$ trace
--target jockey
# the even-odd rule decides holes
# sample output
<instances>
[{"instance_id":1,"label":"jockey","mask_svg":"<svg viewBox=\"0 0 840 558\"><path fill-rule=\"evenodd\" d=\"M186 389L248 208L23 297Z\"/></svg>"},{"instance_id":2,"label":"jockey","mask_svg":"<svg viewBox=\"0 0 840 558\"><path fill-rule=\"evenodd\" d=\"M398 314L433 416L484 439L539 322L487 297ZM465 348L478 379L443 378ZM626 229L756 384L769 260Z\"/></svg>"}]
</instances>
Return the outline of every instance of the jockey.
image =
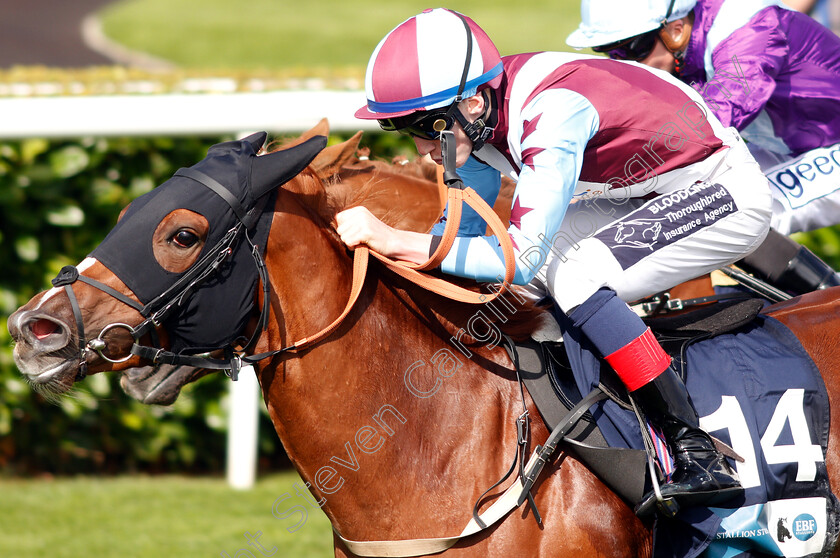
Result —
<instances>
[{"instance_id":1,"label":"jockey","mask_svg":"<svg viewBox=\"0 0 840 558\"><path fill-rule=\"evenodd\" d=\"M377 120L382 128L411 135L420 154L442 163L439 132L447 128L455 134L457 174L492 206L499 189L501 172L517 181L508 232L516 250L515 283L545 290L613 367L649 420L663 433L675 459L676 471L660 492L687 505L720 501L742 492L737 477L702 429L686 388L652 333L627 304L741 259L761 244L768 231L772 201L766 179L739 136L705 111L699 93L664 73L599 57L551 52L514 55L502 59L492 41L471 19L446 9L434 9L408 19L386 35L372 54L366 73L367 105L356 112L356 117ZM397 230L385 225L363 207L354 207L337 214L337 232L350 248L362 244L391 257L419 263L426 261L439 243L442 223L426 234ZM500 282L505 266L499 243L465 208L458 237L440 267L443 272L480 281ZM656 499L651 492L640 507L640 513L653 510Z\"/></svg>"},{"instance_id":2,"label":"jockey","mask_svg":"<svg viewBox=\"0 0 840 558\"><path fill-rule=\"evenodd\" d=\"M723 125L737 128L772 184L773 206L772 232L768 245L742 264L748 269L790 291L799 293L840 284L833 271L805 248L781 236L840 223L840 38L805 14L786 8L780 0L646 0L638 2L619 0L581 0L582 23L566 40L574 48L590 47L615 59L635 61L672 73L698 91Z\"/></svg>"}]
</instances>

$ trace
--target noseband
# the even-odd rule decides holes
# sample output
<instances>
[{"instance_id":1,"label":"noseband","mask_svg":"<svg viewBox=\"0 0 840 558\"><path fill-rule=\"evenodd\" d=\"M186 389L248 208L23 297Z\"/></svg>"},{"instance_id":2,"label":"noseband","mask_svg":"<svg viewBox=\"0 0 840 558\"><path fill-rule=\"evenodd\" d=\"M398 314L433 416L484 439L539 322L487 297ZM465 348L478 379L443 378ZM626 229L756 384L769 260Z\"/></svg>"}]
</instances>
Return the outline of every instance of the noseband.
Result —
<instances>
[{"instance_id":1,"label":"noseband","mask_svg":"<svg viewBox=\"0 0 840 558\"><path fill-rule=\"evenodd\" d=\"M108 330L120 326L125 326L134 334L134 329L124 324L111 324L102 329L98 336L90 341L86 342L84 326L80 308L72 286L77 280L86 283L99 289L142 313L143 306L114 289L95 280L80 275L76 266L69 265L62 268L59 273L51 282L55 288L63 286L69 300L76 324L79 352L79 371L74 381L79 381L85 378L87 374L87 358L92 352L96 352L104 359L110 362L123 362L129 358L114 360L103 354L105 343L103 339L104 333ZM156 331L153 335L156 339Z\"/></svg>"}]
</instances>

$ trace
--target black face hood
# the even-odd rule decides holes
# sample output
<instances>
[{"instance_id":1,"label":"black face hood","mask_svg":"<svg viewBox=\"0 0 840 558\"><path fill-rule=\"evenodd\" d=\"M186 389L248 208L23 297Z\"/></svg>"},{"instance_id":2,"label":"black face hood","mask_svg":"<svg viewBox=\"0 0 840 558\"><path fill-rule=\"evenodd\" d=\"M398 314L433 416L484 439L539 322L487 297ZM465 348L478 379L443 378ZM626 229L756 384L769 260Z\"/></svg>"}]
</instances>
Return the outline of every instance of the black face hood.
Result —
<instances>
[{"instance_id":1,"label":"black face hood","mask_svg":"<svg viewBox=\"0 0 840 558\"><path fill-rule=\"evenodd\" d=\"M301 172L326 145L326 137L316 136L292 148L261 156L255 155L266 139L266 132L260 132L242 140L222 143L211 147L206 158L188 169L181 169L171 178L150 192L133 201L115 227L91 254L127 285L145 307L142 313L147 317L160 310L178 293L166 293L180 280L188 280L196 266L182 273L168 272L159 265L153 254L153 235L160 221L174 210L183 208L199 213L207 219L210 227L208 237L197 262L214 252L222 241L231 242L232 253L213 274L198 284L162 322L170 338L173 352L200 352L227 346L241 336L253 309L255 291L259 274L251 252L251 242L264 252L273 214L273 203L277 188ZM236 239L229 231L239 227Z\"/></svg>"}]
</instances>

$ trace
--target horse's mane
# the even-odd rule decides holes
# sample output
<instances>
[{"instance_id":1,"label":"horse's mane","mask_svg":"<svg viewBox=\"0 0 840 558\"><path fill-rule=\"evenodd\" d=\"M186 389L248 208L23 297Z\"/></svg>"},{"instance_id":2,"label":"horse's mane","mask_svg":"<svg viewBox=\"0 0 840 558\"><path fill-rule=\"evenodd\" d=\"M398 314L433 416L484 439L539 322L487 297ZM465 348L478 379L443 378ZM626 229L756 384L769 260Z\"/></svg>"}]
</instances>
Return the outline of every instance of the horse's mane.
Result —
<instances>
[{"instance_id":1,"label":"horse's mane","mask_svg":"<svg viewBox=\"0 0 840 558\"><path fill-rule=\"evenodd\" d=\"M369 271L386 285L399 291L398 295L407 305L415 307L416 313L429 323L438 323L451 334L466 327L469 320L481 309L484 318L496 324L502 332L516 339L526 338L540 326L548 313L546 307L539 304L517 287L516 294L503 295L508 304L499 303L493 306L497 311L501 309L502 317L483 307L450 300L429 292L375 265ZM335 217L338 212L357 205L366 205L384 194L376 189L377 182L393 178L397 174L402 174L397 166L385 163L352 169L355 176L365 177L362 184L351 185L342 179L341 173L325 177L318 174L310 167L283 187L294 193L324 231L338 245L342 244L335 230ZM404 216L410 212L411 208L393 207L379 217L387 224L398 228ZM471 290L481 291L480 287L471 281L433 272L433 274Z\"/></svg>"},{"instance_id":2,"label":"horse's mane","mask_svg":"<svg viewBox=\"0 0 840 558\"><path fill-rule=\"evenodd\" d=\"M305 204L325 223L334 225L334 217L341 210L358 205L370 206L372 202L383 202L389 210L376 216L390 226L399 226L413 208L401 208L389 202L386 193L375 188L378 183L395 175L414 178L418 180L434 181L434 164L420 159L410 163L402 158L396 158L390 163L368 157L371 149L359 147L362 132L358 132L352 137L343 143L326 147L307 168L315 177L307 178L305 172L300 175L301 180L292 181L285 188L296 193L305 200ZM329 126L327 120L323 118L314 128L297 137L273 143L267 151L272 152L298 145L316 135L329 135ZM355 177L363 178L361 185Z\"/></svg>"},{"instance_id":3,"label":"horse's mane","mask_svg":"<svg viewBox=\"0 0 840 558\"><path fill-rule=\"evenodd\" d=\"M345 142L326 147L304 171L282 188L294 193L328 237L343 251L344 247L335 230L335 215L344 209L359 205L367 206L382 222L396 228L427 231L433 221L422 224L414 223L414 229L408 224L420 209L410 201L400 204L395 199L409 190L437 192L437 165L425 158L417 158L411 161L399 156L389 162L372 158L369 149L359 147L362 133L358 132ZM512 287L517 293L504 296L504 301L490 307L456 302L431 293L374 264L370 272L401 297L407 306L414 306L417 313L430 322L440 323L450 334L466 326L468 321L480 310L486 319L493 322L505 333L514 338L526 338L541 325L549 314L544 306L538 304L519 287ZM271 151L299 144L315 135L329 136L329 123L324 118L313 128L300 136L271 147ZM442 274L440 271L431 273L466 288L479 291L481 287L472 281ZM505 312L501 318L491 310L516 307L511 316ZM440 203L430 195L423 198L425 205ZM425 207L433 212L435 220L439 214L439 207Z\"/></svg>"},{"instance_id":4,"label":"horse's mane","mask_svg":"<svg viewBox=\"0 0 840 558\"><path fill-rule=\"evenodd\" d=\"M342 174L322 176L310 167L298 176L302 179L289 184L288 190L297 194L322 222L328 224L329 228L334 229L336 214L345 209L359 205L366 205L385 198L387 194L377 191L375 187L379 181L388 180L388 174L380 167L372 165L368 167L351 170L352 174L361 175L369 174L369 176L361 185L348 183L342 180ZM412 209L392 206L388 212L377 216L384 222L390 226L396 227Z\"/></svg>"}]
</instances>

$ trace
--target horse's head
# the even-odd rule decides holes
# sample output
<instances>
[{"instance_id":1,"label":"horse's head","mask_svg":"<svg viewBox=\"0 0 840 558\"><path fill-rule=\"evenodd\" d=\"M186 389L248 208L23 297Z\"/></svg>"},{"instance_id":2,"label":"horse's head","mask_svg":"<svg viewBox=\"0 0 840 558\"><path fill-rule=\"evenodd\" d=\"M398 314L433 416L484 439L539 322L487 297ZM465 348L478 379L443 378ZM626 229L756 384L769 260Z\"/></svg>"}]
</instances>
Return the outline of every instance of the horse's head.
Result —
<instances>
[{"instance_id":1,"label":"horse's head","mask_svg":"<svg viewBox=\"0 0 840 558\"><path fill-rule=\"evenodd\" d=\"M151 360L165 347L173 353L192 354L224 348L242 337L252 313L261 260L272 217L269 204L272 191L303 170L327 142L319 135L295 146L263 156L255 155L266 139L265 132L211 147L206 158L190 168L179 170L170 180L131 203L103 242L78 267L68 266L53 281L54 289L37 295L8 319L9 330L16 343L14 354L18 367L31 382L55 393L64 391L86 373L140 366L142 357ZM137 340L151 341L157 348L142 350Z\"/></svg>"},{"instance_id":2,"label":"horse's head","mask_svg":"<svg viewBox=\"0 0 840 558\"><path fill-rule=\"evenodd\" d=\"M335 208L357 203L366 206L376 215L401 228L423 232L427 231L438 218L441 209L437 201L436 164L419 159L407 164L393 164L368 157L369 149L359 147L362 132L358 132L347 140L324 148L310 163L309 168L329 191L331 201L322 205ZM183 386L206 375L208 370L188 366L159 363L153 366L132 367L124 371L119 383L126 393L143 403L169 405L176 400ZM329 123L324 119L311 130L281 146L287 148L304 142L315 135L329 135ZM329 222L332 218L325 214L324 219ZM357 158L357 153L365 154Z\"/></svg>"}]
</instances>

